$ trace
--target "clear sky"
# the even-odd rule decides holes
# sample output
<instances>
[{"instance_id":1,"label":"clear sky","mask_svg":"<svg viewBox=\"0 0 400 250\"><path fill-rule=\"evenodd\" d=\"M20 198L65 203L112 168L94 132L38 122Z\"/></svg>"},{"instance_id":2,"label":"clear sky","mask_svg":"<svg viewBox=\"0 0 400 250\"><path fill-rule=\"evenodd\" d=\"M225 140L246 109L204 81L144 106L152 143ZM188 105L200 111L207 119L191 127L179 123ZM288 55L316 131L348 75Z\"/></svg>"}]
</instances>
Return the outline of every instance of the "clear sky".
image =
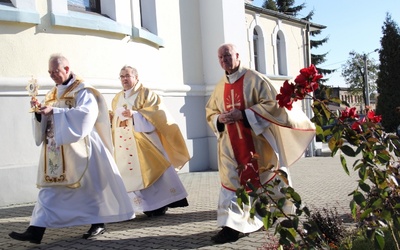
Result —
<instances>
[{"instance_id":1,"label":"clear sky","mask_svg":"<svg viewBox=\"0 0 400 250\"><path fill-rule=\"evenodd\" d=\"M368 0L303 0L296 0L294 5L299 5L305 2L306 6L300 13L299 18L306 16L310 11L314 9L314 14L311 22L322 25L328 26L317 36L311 38L315 40L319 40L329 36L329 41L324 44L317 49L311 50L315 54L322 54L328 52L326 57L327 61L318 67L328 69L338 69L335 73L327 76L329 79L327 85L346 87L344 80L341 76L341 66L346 62L349 57L349 52L353 50L358 53L362 54L371 52L381 47L380 42L382 35L382 27L385 21L386 13L389 13L394 21L400 26L400 0L382 0L378 1ZM379 55L376 51L368 55L379 63ZM253 4L260 7L265 0L254 0Z\"/></svg>"}]
</instances>

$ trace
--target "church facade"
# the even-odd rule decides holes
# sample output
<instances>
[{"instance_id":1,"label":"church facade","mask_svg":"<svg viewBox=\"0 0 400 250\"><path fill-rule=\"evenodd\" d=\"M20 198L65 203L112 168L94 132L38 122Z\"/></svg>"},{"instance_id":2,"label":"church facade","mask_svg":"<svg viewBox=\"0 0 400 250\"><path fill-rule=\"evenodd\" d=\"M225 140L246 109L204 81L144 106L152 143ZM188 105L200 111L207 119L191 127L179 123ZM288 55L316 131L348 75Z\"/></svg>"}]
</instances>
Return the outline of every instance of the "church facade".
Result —
<instances>
[{"instance_id":1,"label":"church facade","mask_svg":"<svg viewBox=\"0 0 400 250\"><path fill-rule=\"evenodd\" d=\"M36 174L40 147L35 146L31 127L30 98L26 89L29 80L36 79L40 87L37 99L42 100L45 94L54 84L48 74L48 57L54 53L61 53L69 59L72 70L101 91L110 105L113 96L120 90L119 72L123 65L130 65L138 69L140 81L160 94L170 112L181 128L192 158L181 172L217 170L216 140L205 121L205 105L216 83L224 73L220 67L217 58L217 49L223 43L235 43L239 49L242 64L266 74L278 89L285 79L292 79L298 75L300 69L310 64L309 32L314 29L322 29L326 27L251 5L251 1L235 0L97 0L84 1L76 0L0 0L0 106L2 121L0 152L0 206L35 201L37 195ZM304 107L307 114L311 115L305 103L297 103Z\"/></svg>"}]
</instances>

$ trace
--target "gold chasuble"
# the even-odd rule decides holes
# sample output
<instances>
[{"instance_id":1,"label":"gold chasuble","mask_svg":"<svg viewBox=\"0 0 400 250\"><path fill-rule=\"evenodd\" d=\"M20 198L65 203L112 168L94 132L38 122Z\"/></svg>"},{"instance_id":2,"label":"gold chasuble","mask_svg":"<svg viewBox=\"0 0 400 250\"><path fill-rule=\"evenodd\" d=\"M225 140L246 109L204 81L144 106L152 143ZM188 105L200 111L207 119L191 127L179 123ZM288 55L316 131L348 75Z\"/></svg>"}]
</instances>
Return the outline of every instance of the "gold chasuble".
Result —
<instances>
[{"instance_id":1,"label":"gold chasuble","mask_svg":"<svg viewBox=\"0 0 400 250\"><path fill-rule=\"evenodd\" d=\"M229 135L230 141L235 142L231 145L237 162L242 167L238 168L238 173L241 185L246 186L246 183L249 179L255 187L261 187L258 172L258 163L251 160L252 158L251 152L255 153L255 149L250 128L246 128L243 119L234 123L225 125ZM224 98L225 110L230 111L233 109L244 110L245 108L244 104L245 102L243 94L243 82L244 76L242 76L235 84L225 83ZM252 161L252 167L246 165Z\"/></svg>"},{"instance_id":2,"label":"gold chasuble","mask_svg":"<svg viewBox=\"0 0 400 250\"><path fill-rule=\"evenodd\" d=\"M37 139L37 144L43 143L39 164L37 182L37 187L56 186L66 186L72 188L78 188L80 185L80 181L88 167L89 159L89 141L87 136L75 142L64 145L56 145L54 135L53 116L46 117L42 117L40 138ZM99 109L104 111L100 112L95 126L106 147L112 152L111 134L105 133L101 131L109 131L109 119L100 113L107 114L107 106L100 93L89 85L85 85L81 79L77 79L65 89L64 93L58 93L58 88L54 87L46 94L44 102L46 106L71 109L75 107L76 103L75 96L77 92L85 88L90 88L98 100Z\"/></svg>"},{"instance_id":3,"label":"gold chasuble","mask_svg":"<svg viewBox=\"0 0 400 250\"><path fill-rule=\"evenodd\" d=\"M190 158L184 139L178 126L169 115L157 94L146 88L139 82L130 93L129 96L124 96L124 90L117 94L112 101L112 109L113 113L112 124L112 131L115 151L114 152L115 159L126 188L128 192L140 190L150 186L161 177L161 176L171 165L180 170ZM136 131L132 117L126 120L122 120L116 113L117 109L123 107L137 112L154 127L154 131L144 132Z\"/></svg>"}]
</instances>

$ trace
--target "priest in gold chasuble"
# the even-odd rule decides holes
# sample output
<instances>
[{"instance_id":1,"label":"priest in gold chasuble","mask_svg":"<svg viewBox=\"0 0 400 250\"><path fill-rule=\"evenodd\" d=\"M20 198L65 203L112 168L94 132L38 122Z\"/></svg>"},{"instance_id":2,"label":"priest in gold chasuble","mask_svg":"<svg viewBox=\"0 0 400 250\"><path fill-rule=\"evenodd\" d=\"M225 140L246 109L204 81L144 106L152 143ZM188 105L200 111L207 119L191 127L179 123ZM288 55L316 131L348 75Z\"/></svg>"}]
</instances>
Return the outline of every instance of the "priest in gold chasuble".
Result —
<instances>
[{"instance_id":1,"label":"priest in gold chasuble","mask_svg":"<svg viewBox=\"0 0 400 250\"><path fill-rule=\"evenodd\" d=\"M170 116L157 94L139 83L137 70L130 66L124 66L120 72L120 77L123 91L117 93L112 102L112 127L115 158L129 196L136 212L143 212L149 216L163 215L168 208L187 206L187 193L179 178L177 173L190 158L184 139L178 126Z\"/></svg>"},{"instance_id":2,"label":"priest in gold chasuble","mask_svg":"<svg viewBox=\"0 0 400 250\"><path fill-rule=\"evenodd\" d=\"M217 221L222 230L211 239L216 243L234 242L244 233L250 233L260 229L263 225L262 219L258 216L250 218L250 206L245 205L243 210L238 206L235 191L249 180L257 187L278 178L270 169L275 170L279 169L284 171L289 175L288 167L300 158L315 135L315 126L300 109L287 110L279 107L276 98L277 92L267 77L258 72L241 66L236 46L232 44L224 44L218 50L219 63L226 73L216 86L206 105L206 120L217 138L218 146L218 165L221 183L221 188L218 208ZM285 211L291 213L293 205L288 203L285 207ZM259 155L258 161L251 161L253 152ZM281 181L281 185L291 185L289 176L289 184ZM248 167L238 168L239 164ZM274 193L279 197L279 190ZM251 167L247 163L252 163Z\"/></svg>"}]
</instances>

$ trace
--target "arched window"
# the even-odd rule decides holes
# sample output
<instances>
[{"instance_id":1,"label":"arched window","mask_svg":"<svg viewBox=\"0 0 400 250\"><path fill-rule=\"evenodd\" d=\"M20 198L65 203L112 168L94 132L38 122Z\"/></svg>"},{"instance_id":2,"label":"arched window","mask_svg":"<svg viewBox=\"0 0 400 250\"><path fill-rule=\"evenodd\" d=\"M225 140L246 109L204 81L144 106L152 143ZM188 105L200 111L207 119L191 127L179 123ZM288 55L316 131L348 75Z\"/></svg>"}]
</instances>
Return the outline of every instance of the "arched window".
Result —
<instances>
[{"instance_id":1,"label":"arched window","mask_svg":"<svg viewBox=\"0 0 400 250\"><path fill-rule=\"evenodd\" d=\"M279 75L287 75L287 70L286 51L286 46L284 37L282 32L280 30L277 34L276 41L277 58L278 72Z\"/></svg>"},{"instance_id":2,"label":"arched window","mask_svg":"<svg viewBox=\"0 0 400 250\"><path fill-rule=\"evenodd\" d=\"M158 35L156 8L156 5L155 0L140 0L140 4L141 24L142 28L147 30L152 33L156 35Z\"/></svg>"},{"instance_id":3,"label":"arched window","mask_svg":"<svg viewBox=\"0 0 400 250\"><path fill-rule=\"evenodd\" d=\"M259 71L259 53L258 49L259 47L259 43L258 34L256 29L254 29L253 32L253 40L254 54L254 58L255 70Z\"/></svg>"},{"instance_id":4,"label":"arched window","mask_svg":"<svg viewBox=\"0 0 400 250\"><path fill-rule=\"evenodd\" d=\"M263 31L259 25L254 25L248 31L249 40L251 56L251 67L261 73L266 74L266 57L265 42L264 38Z\"/></svg>"}]
</instances>

